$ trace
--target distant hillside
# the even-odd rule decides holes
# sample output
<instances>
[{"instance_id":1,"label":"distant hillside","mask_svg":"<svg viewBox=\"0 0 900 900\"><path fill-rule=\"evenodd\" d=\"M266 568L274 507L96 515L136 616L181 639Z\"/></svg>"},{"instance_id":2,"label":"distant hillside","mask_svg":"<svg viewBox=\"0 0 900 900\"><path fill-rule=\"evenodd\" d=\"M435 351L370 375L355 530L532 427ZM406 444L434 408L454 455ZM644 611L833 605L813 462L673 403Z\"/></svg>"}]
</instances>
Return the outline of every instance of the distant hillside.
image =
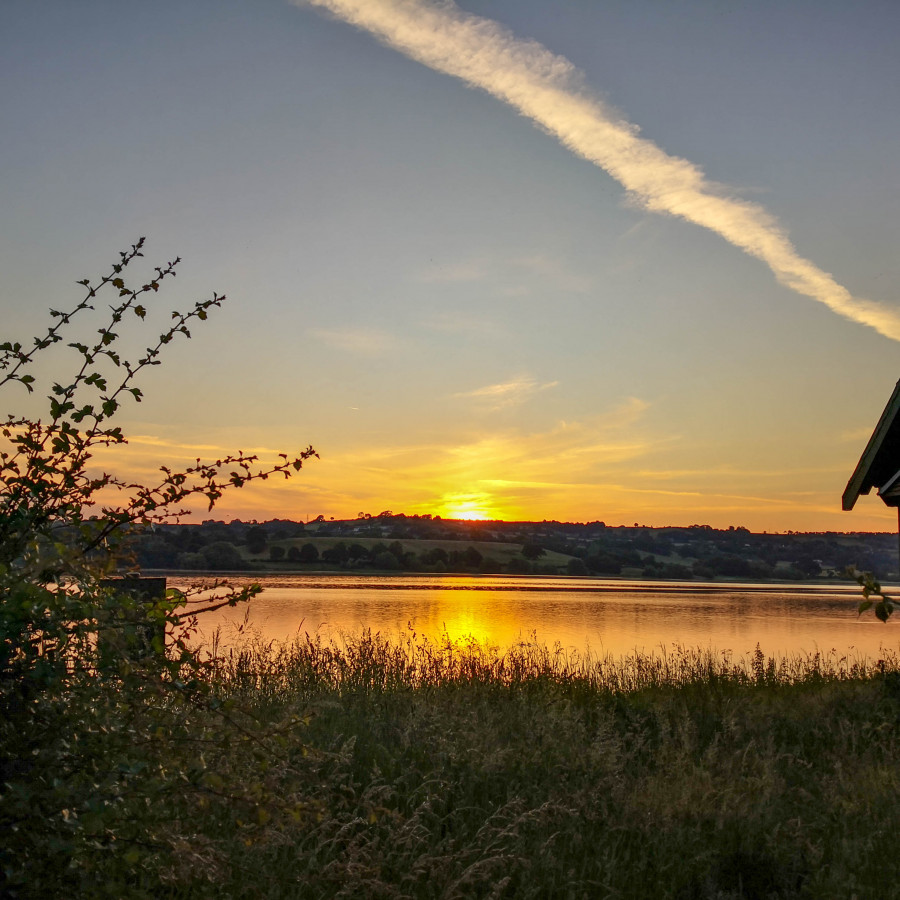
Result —
<instances>
[{"instance_id":1,"label":"distant hillside","mask_svg":"<svg viewBox=\"0 0 900 900\"><path fill-rule=\"evenodd\" d=\"M608 526L600 521L591 523L467 521L384 513L378 516L336 521L320 518L310 524L281 519L266 522L208 521L198 525L157 525L133 532L133 548L137 563L145 569L229 571L330 571L574 575L592 575L694 580L812 580L841 579L849 566L876 573L883 581L900 578L896 535L888 533L753 533L745 528Z\"/></svg>"}]
</instances>

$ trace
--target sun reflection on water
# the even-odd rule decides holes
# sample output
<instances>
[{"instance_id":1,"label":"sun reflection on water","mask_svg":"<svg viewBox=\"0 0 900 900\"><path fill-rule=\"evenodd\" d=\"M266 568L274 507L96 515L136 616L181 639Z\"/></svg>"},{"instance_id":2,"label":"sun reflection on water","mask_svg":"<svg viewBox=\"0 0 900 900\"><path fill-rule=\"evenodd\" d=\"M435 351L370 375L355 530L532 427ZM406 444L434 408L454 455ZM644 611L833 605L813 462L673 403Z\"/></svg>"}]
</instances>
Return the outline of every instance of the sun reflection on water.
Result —
<instances>
[{"instance_id":1,"label":"sun reflection on water","mask_svg":"<svg viewBox=\"0 0 900 900\"><path fill-rule=\"evenodd\" d=\"M532 637L552 648L555 644L617 656L636 652L655 653L673 645L710 647L739 654L752 653L758 643L770 655L836 650L877 659L881 646L897 650L899 621L887 624L856 616L855 590L839 587L812 591L780 585L765 589L723 585L720 592L674 585L577 580L574 588L536 578L420 576L340 577L328 579L294 576L260 580L265 592L249 604L249 620L265 640L284 641L304 632L338 636L368 629L390 639L399 639L411 629L422 639L460 643L476 642L502 650ZM228 620L241 620L247 608L222 610L200 623L207 639L219 624L229 631Z\"/></svg>"}]
</instances>

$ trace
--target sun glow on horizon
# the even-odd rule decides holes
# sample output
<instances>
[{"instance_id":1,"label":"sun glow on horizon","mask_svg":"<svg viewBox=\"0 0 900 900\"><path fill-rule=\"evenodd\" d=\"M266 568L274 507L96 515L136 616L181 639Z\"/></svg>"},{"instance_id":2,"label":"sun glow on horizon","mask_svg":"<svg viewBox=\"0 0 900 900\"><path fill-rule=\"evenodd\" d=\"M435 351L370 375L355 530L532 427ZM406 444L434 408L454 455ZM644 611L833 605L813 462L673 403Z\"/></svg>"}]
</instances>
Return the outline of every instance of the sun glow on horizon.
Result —
<instances>
[{"instance_id":1,"label":"sun glow on horizon","mask_svg":"<svg viewBox=\"0 0 900 900\"><path fill-rule=\"evenodd\" d=\"M445 494L440 505L440 513L443 518L449 519L473 521L496 520L503 517L495 506L492 497L485 493L471 493L469 494Z\"/></svg>"}]
</instances>

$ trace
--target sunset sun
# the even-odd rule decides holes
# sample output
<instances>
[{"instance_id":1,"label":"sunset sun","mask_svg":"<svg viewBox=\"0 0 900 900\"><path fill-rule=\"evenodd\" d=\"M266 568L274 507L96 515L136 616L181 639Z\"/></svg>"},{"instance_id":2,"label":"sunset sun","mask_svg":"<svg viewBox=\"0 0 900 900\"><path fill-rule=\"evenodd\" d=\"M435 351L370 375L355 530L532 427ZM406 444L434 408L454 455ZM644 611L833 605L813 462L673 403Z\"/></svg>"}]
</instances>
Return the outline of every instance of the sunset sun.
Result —
<instances>
[{"instance_id":1,"label":"sunset sun","mask_svg":"<svg viewBox=\"0 0 900 900\"><path fill-rule=\"evenodd\" d=\"M484 493L473 493L471 494L449 494L444 496L440 507L442 517L450 519L476 521L481 520L489 520L498 518L498 514L491 496Z\"/></svg>"}]
</instances>

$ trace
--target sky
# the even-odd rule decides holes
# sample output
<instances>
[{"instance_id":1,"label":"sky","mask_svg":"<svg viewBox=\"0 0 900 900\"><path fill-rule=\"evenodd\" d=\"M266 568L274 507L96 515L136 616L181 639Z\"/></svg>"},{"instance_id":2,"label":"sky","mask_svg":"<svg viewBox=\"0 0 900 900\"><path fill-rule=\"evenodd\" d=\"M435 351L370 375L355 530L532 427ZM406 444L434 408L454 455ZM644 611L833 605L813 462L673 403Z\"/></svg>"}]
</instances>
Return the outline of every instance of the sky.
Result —
<instances>
[{"instance_id":1,"label":"sky","mask_svg":"<svg viewBox=\"0 0 900 900\"><path fill-rule=\"evenodd\" d=\"M131 443L102 465L148 481L158 469L243 449L266 460L313 445L319 453L294 480L231 492L212 515L224 519L354 517L360 512L663 525L742 525L755 531L894 530L897 516L872 494L842 513L840 496L900 373L900 255L897 250L900 173L900 6L893 2L663 0L461 0L457 3L416 0L156 0L5 0L0 18L0 339L28 339L46 326L47 312L79 301L78 279L103 275L121 250L146 235L144 274L178 255L178 277L159 292L144 334L136 319L128 339L142 349L169 313L220 292L228 301L144 379L145 401L124 409L120 422ZM20 391L6 392L7 409L38 410ZM67 360L54 357L36 371L45 376Z\"/></svg>"}]
</instances>

